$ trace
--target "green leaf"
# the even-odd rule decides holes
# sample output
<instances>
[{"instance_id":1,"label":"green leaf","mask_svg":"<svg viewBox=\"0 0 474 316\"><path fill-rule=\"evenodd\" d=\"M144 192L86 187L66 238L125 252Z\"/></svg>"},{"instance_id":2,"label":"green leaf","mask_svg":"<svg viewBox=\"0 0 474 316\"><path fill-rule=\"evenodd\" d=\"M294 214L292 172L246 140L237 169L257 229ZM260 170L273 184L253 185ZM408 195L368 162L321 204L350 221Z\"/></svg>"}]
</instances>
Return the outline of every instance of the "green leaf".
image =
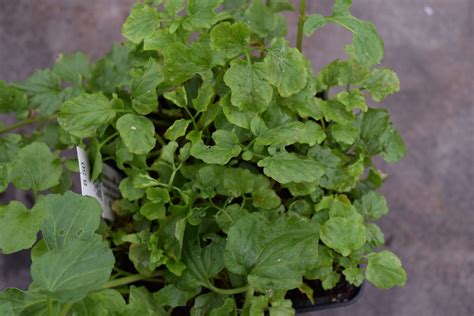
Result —
<instances>
[{"instance_id":1,"label":"green leaf","mask_svg":"<svg viewBox=\"0 0 474 316\"><path fill-rule=\"evenodd\" d=\"M339 123L345 124L354 121L354 116L351 111L348 111L345 106L341 103L337 101L326 101L318 100L318 105L324 117L328 121L333 121Z\"/></svg>"},{"instance_id":2,"label":"green leaf","mask_svg":"<svg viewBox=\"0 0 474 316\"><path fill-rule=\"evenodd\" d=\"M268 107L272 98L273 91L270 85L265 79L266 65L261 62L253 63L247 62L239 59L235 59L230 63L230 67L226 72L224 76L224 82L231 90L231 103L235 106L244 111L250 111L260 113L264 112Z\"/></svg>"},{"instance_id":3,"label":"green leaf","mask_svg":"<svg viewBox=\"0 0 474 316\"><path fill-rule=\"evenodd\" d=\"M147 115L156 109L158 105L158 98L156 90L157 87L164 79L161 67L153 58L150 58L144 69L142 74L138 78L134 78L131 82L131 87L132 107L138 114Z\"/></svg>"},{"instance_id":4,"label":"green leaf","mask_svg":"<svg viewBox=\"0 0 474 316\"><path fill-rule=\"evenodd\" d=\"M256 144L263 146L271 145L278 146L285 146L297 143L303 144L307 144L310 146L321 143L326 137L325 133L318 124L313 121L307 121L304 123L298 121L294 121L263 131L256 139Z\"/></svg>"},{"instance_id":5,"label":"green leaf","mask_svg":"<svg viewBox=\"0 0 474 316\"><path fill-rule=\"evenodd\" d=\"M145 194L145 190L140 188L135 188L134 183L134 179L135 175L131 175L120 182L119 189L123 198L128 199L126 200L134 201L140 199Z\"/></svg>"},{"instance_id":6,"label":"green leaf","mask_svg":"<svg viewBox=\"0 0 474 316\"><path fill-rule=\"evenodd\" d=\"M164 6L167 13L172 16L176 16L183 8L184 6L184 0L164 0Z\"/></svg>"},{"instance_id":7,"label":"green leaf","mask_svg":"<svg viewBox=\"0 0 474 316\"><path fill-rule=\"evenodd\" d=\"M12 167L11 181L18 189L25 190L33 189L36 192L45 190L53 187L58 184L62 174L62 166L59 157L51 152L49 148L45 143L34 142L19 150Z\"/></svg>"},{"instance_id":8,"label":"green leaf","mask_svg":"<svg viewBox=\"0 0 474 316\"><path fill-rule=\"evenodd\" d=\"M74 86L81 87L83 80L87 80L91 78L92 72L92 68L89 62L88 57L84 54L79 52L74 54L66 55L59 55L58 59L57 59L53 69L53 72L59 76L62 80L74 85Z\"/></svg>"},{"instance_id":9,"label":"green leaf","mask_svg":"<svg viewBox=\"0 0 474 316\"><path fill-rule=\"evenodd\" d=\"M11 168L11 164L7 163L0 163L0 193L4 192L7 188L9 184L10 180Z\"/></svg>"},{"instance_id":10,"label":"green leaf","mask_svg":"<svg viewBox=\"0 0 474 316\"><path fill-rule=\"evenodd\" d=\"M397 285L402 287L405 286L407 276L405 270L404 270L398 257L390 251L383 251L378 253L372 253L367 256L368 260L368 263L366 271L366 278L378 288L387 289Z\"/></svg>"},{"instance_id":11,"label":"green leaf","mask_svg":"<svg viewBox=\"0 0 474 316\"><path fill-rule=\"evenodd\" d=\"M348 14L350 9L352 5L352 0L336 0L333 6L332 11L334 15L343 14Z\"/></svg>"},{"instance_id":12,"label":"green leaf","mask_svg":"<svg viewBox=\"0 0 474 316\"><path fill-rule=\"evenodd\" d=\"M304 56L295 48L288 47L288 42L283 39L278 39L273 42L264 60L265 69L264 76L271 84L275 86L282 97L288 97L302 90L307 85L307 77L306 62Z\"/></svg>"},{"instance_id":13,"label":"green leaf","mask_svg":"<svg viewBox=\"0 0 474 316\"><path fill-rule=\"evenodd\" d=\"M67 192L63 195L48 195L44 201L44 207L48 212L48 216L44 221L41 228L44 239L49 249L60 249L66 246L75 239L90 240L94 238L95 232L99 227L101 216L103 211L99 203L95 198L82 196L71 192Z\"/></svg>"},{"instance_id":14,"label":"green leaf","mask_svg":"<svg viewBox=\"0 0 474 316\"><path fill-rule=\"evenodd\" d=\"M21 202L13 201L5 206L0 206L0 221L3 226L0 232L0 249L2 253L7 254L13 253L25 249L31 248L36 241L40 226L46 216L47 212L45 208L37 204L32 210L28 210Z\"/></svg>"},{"instance_id":15,"label":"green leaf","mask_svg":"<svg viewBox=\"0 0 474 316\"><path fill-rule=\"evenodd\" d=\"M34 108L38 108L43 115L50 115L59 109L64 99L64 95L61 92L61 81L59 76L55 73L48 70L38 70L26 80L16 85L19 89L26 91L29 97L29 103Z\"/></svg>"},{"instance_id":16,"label":"green leaf","mask_svg":"<svg viewBox=\"0 0 474 316\"><path fill-rule=\"evenodd\" d=\"M90 179L90 181L95 182L99 177L102 173L104 164L103 163L101 151L101 145L98 140L99 139L95 138L91 140L90 145L88 156L92 164L92 173ZM72 171L75 172L79 172L77 171ZM77 167L77 163L76 161L76 165Z\"/></svg>"},{"instance_id":17,"label":"green leaf","mask_svg":"<svg viewBox=\"0 0 474 316\"><path fill-rule=\"evenodd\" d=\"M109 316L122 315L123 311L126 307L126 303L124 299L121 294L117 291L112 289L101 290L103 291L94 292L90 293L86 298L79 302L74 304L71 308L73 315L78 316L87 316L100 315Z\"/></svg>"},{"instance_id":18,"label":"green leaf","mask_svg":"<svg viewBox=\"0 0 474 316\"><path fill-rule=\"evenodd\" d=\"M21 135L15 134L8 134L1 138L0 139L0 163L6 163L13 162L17 154L17 153L20 148L20 142L22 139Z\"/></svg>"},{"instance_id":19,"label":"green leaf","mask_svg":"<svg viewBox=\"0 0 474 316\"><path fill-rule=\"evenodd\" d=\"M8 288L1 292L0 293L0 314L7 316L14 316L19 315L22 308L24 304L25 298L25 293L18 289L12 288Z\"/></svg>"},{"instance_id":20,"label":"green leaf","mask_svg":"<svg viewBox=\"0 0 474 316\"><path fill-rule=\"evenodd\" d=\"M105 93L113 93L118 89L129 85L130 81L129 73L130 67L129 55L131 48L125 45L114 44L110 53L109 53L97 62L94 68L91 83L94 88Z\"/></svg>"},{"instance_id":21,"label":"green leaf","mask_svg":"<svg viewBox=\"0 0 474 316\"><path fill-rule=\"evenodd\" d=\"M185 135L188 127L191 122L190 120L183 119L179 119L174 122L167 130L164 135L166 139L173 140L173 141Z\"/></svg>"},{"instance_id":22,"label":"green leaf","mask_svg":"<svg viewBox=\"0 0 474 316\"><path fill-rule=\"evenodd\" d=\"M134 316L145 316L166 315L166 312L160 307L158 303L154 298L152 294L144 287L139 287L131 286L130 289L129 304L126 309L124 314Z\"/></svg>"},{"instance_id":23,"label":"green leaf","mask_svg":"<svg viewBox=\"0 0 474 316\"><path fill-rule=\"evenodd\" d=\"M264 174L272 178L282 184L308 182L319 181L324 172L322 165L311 159L305 158L301 158L293 154L287 153L283 153L276 156L264 158L258 162L258 167L264 167Z\"/></svg>"},{"instance_id":24,"label":"green leaf","mask_svg":"<svg viewBox=\"0 0 474 316\"><path fill-rule=\"evenodd\" d=\"M223 65L223 61L220 55L217 54L211 50L208 44L201 42L194 42L191 46L178 42L176 42L163 49L162 53L164 57L164 65L163 69L166 73L166 77L171 81L178 84L186 81L192 78L197 74L207 71L218 65Z\"/></svg>"},{"instance_id":25,"label":"green leaf","mask_svg":"<svg viewBox=\"0 0 474 316\"><path fill-rule=\"evenodd\" d=\"M308 16L305 20L303 29L304 35L308 37L312 35L315 31L322 27L327 23L325 17L319 14L313 14Z\"/></svg>"},{"instance_id":26,"label":"green leaf","mask_svg":"<svg viewBox=\"0 0 474 316\"><path fill-rule=\"evenodd\" d=\"M130 14L126 20L122 28L122 34L128 39L134 43L138 44L145 38L151 34L157 29L160 28L160 18L158 12L153 8L147 5L139 3L134 5Z\"/></svg>"},{"instance_id":27,"label":"green leaf","mask_svg":"<svg viewBox=\"0 0 474 316\"><path fill-rule=\"evenodd\" d=\"M334 271L330 271L329 273L325 275L322 281L322 286L324 290L328 290L332 289L336 286L340 279L340 274Z\"/></svg>"},{"instance_id":28,"label":"green leaf","mask_svg":"<svg viewBox=\"0 0 474 316\"><path fill-rule=\"evenodd\" d=\"M176 89L177 90L166 92L163 94L164 98L172 102L177 106L182 108L186 107L188 103L186 91L184 87L185 86L181 86Z\"/></svg>"},{"instance_id":29,"label":"green leaf","mask_svg":"<svg viewBox=\"0 0 474 316\"><path fill-rule=\"evenodd\" d=\"M348 256L353 250L357 250L365 244L366 240L365 226L355 217L336 217L330 219L321 226L321 239L324 243L324 244L340 253L344 256Z\"/></svg>"},{"instance_id":30,"label":"green leaf","mask_svg":"<svg viewBox=\"0 0 474 316\"><path fill-rule=\"evenodd\" d=\"M246 11L246 16L251 29L255 33L262 38L266 37L274 31L277 25L276 15L260 0L252 1L250 5Z\"/></svg>"},{"instance_id":31,"label":"green leaf","mask_svg":"<svg viewBox=\"0 0 474 316\"><path fill-rule=\"evenodd\" d=\"M216 15L214 11L224 0L189 0L187 6L188 17L185 20L184 27L190 30L194 30L198 28L209 28L217 22Z\"/></svg>"},{"instance_id":32,"label":"green leaf","mask_svg":"<svg viewBox=\"0 0 474 316\"><path fill-rule=\"evenodd\" d=\"M255 117L256 113L251 111L245 111L239 110L239 108L231 104L229 94L222 98L219 102L219 104L222 108L222 110L227 120L231 123L237 126L242 128L249 129L250 127L251 120Z\"/></svg>"},{"instance_id":33,"label":"green leaf","mask_svg":"<svg viewBox=\"0 0 474 316\"><path fill-rule=\"evenodd\" d=\"M147 198L151 201L157 203L164 204L170 201L170 197L169 193L166 189L162 188L147 188L146 191Z\"/></svg>"},{"instance_id":34,"label":"green leaf","mask_svg":"<svg viewBox=\"0 0 474 316\"><path fill-rule=\"evenodd\" d=\"M161 52L165 48L173 43L178 41L178 37L176 33L169 33L169 30L165 29L157 29L152 33L145 38L144 41L143 50L147 51L151 51L156 50Z\"/></svg>"},{"instance_id":35,"label":"green leaf","mask_svg":"<svg viewBox=\"0 0 474 316\"><path fill-rule=\"evenodd\" d=\"M242 217L248 214L248 211L242 208L240 205L236 204L232 204L219 212L216 215L216 222L222 230L226 233L229 231L229 230L234 224L236 222Z\"/></svg>"},{"instance_id":36,"label":"green leaf","mask_svg":"<svg viewBox=\"0 0 474 316\"><path fill-rule=\"evenodd\" d=\"M79 301L85 297L89 292L97 290L108 280L115 261L111 250L102 243L98 238L87 241L76 239L70 241L66 247L49 251L39 257L32 263L31 270L31 274L33 281L36 285L44 288L61 302L66 302L71 303Z\"/></svg>"},{"instance_id":37,"label":"green leaf","mask_svg":"<svg viewBox=\"0 0 474 316\"><path fill-rule=\"evenodd\" d=\"M253 213L243 217L229 230L224 258L225 264L228 270L241 275L248 276L248 282L254 288L262 290L271 288L276 289L289 289L296 288L301 284L303 275L306 269L315 265L317 258L319 234L319 226L309 222L305 222L291 217L282 216L275 221L270 222L260 213Z\"/></svg>"},{"instance_id":38,"label":"green leaf","mask_svg":"<svg viewBox=\"0 0 474 316\"><path fill-rule=\"evenodd\" d=\"M366 224L367 243L373 247L378 247L384 245L385 241L383 232L381 230L377 225L373 223L368 223L370 224Z\"/></svg>"},{"instance_id":39,"label":"green leaf","mask_svg":"<svg viewBox=\"0 0 474 316\"><path fill-rule=\"evenodd\" d=\"M183 250L183 260L187 268L183 273L182 278L189 280L198 287L201 286L209 287L210 280L223 270L224 266L223 253L224 253L225 243L223 239L217 238L213 240L210 244L205 247L201 248L199 242L195 236L191 236L188 232L185 239L185 244ZM192 233L196 233L196 230L191 230Z\"/></svg>"},{"instance_id":40,"label":"green leaf","mask_svg":"<svg viewBox=\"0 0 474 316\"><path fill-rule=\"evenodd\" d=\"M395 162L403 158L406 153L406 148L402 139L398 133L393 127L389 120L389 116L386 110L382 109L369 109L363 116L359 123L361 127L361 137L367 148L369 155L375 155L381 153L384 159L388 162Z\"/></svg>"},{"instance_id":41,"label":"green leaf","mask_svg":"<svg viewBox=\"0 0 474 316\"><path fill-rule=\"evenodd\" d=\"M215 146L207 146L202 143L197 143L192 145L191 150L191 155L196 158L203 160L206 164L217 164L224 165L228 163L231 158L236 157L240 154L241 150L240 143L238 138L235 133L224 130L218 130L213 133L212 137L215 143Z\"/></svg>"},{"instance_id":42,"label":"green leaf","mask_svg":"<svg viewBox=\"0 0 474 316\"><path fill-rule=\"evenodd\" d=\"M354 144L358 137L360 132L358 127L353 124L354 123L350 123L348 124L337 124L331 125L330 130L331 130L331 134L336 141L340 143L344 143L345 144L350 145Z\"/></svg>"},{"instance_id":43,"label":"green leaf","mask_svg":"<svg viewBox=\"0 0 474 316\"><path fill-rule=\"evenodd\" d=\"M394 128L390 128L383 134L383 147L382 156L385 161L391 163L396 162L400 160L405 156L406 152L406 146L403 140L398 132Z\"/></svg>"},{"instance_id":44,"label":"green leaf","mask_svg":"<svg viewBox=\"0 0 474 316\"><path fill-rule=\"evenodd\" d=\"M183 290L171 284L166 286L157 292L153 294L154 299L162 306L168 306L174 308L180 306L186 306L187 302L199 293L199 289L195 290Z\"/></svg>"},{"instance_id":45,"label":"green leaf","mask_svg":"<svg viewBox=\"0 0 474 316\"><path fill-rule=\"evenodd\" d=\"M377 32L373 24L369 22L358 19L349 14L343 14L337 13L329 17L326 17L327 22L337 23L353 33L353 44L348 48L346 50L350 56L354 58L357 62L364 66L370 67L371 66L380 63L384 54L384 45L383 41Z\"/></svg>"},{"instance_id":46,"label":"green leaf","mask_svg":"<svg viewBox=\"0 0 474 316\"><path fill-rule=\"evenodd\" d=\"M364 112L366 112L368 108L365 102L365 95L361 92L358 90L353 90L349 92L345 91L344 91L338 94L337 97L340 102L345 105L347 110L352 111L352 110L357 108Z\"/></svg>"},{"instance_id":47,"label":"green leaf","mask_svg":"<svg viewBox=\"0 0 474 316\"><path fill-rule=\"evenodd\" d=\"M359 268L355 267L346 268L343 272L344 275L346 280L351 284L355 285L356 286L360 286L364 280L364 276L363 271Z\"/></svg>"},{"instance_id":48,"label":"green leaf","mask_svg":"<svg viewBox=\"0 0 474 316\"><path fill-rule=\"evenodd\" d=\"M90 94L84 93L79 96L70 100L66 101L63 105L59 114L58 121L62 128L72 135L79 138L83 138L95 136L99 128L108 124L114 119L116 114L110 101L103 94L99 93Z\"/></svg>"},{"instance_id":49,"label":"green leaf","mask_svg":"<svg viewBox=\"0 0 474 316\"><path fill-rule=\"evenodd\" d=\"M261 295L259 296L253 296L250 301L249 315L253 316L257 316L266 315L264 314L268 307L269 302L269 298L267 296Z\"/></svg>"},{"instance_id":50,"label":"green leaf","mask_svg":"<svg viewBox=\"0 0 474 316\"><path fill-rule=\"evenodd\" d=\"M231 315L235 314L237 306L234 298L226 298L224 302L221 306L215 308L211 311L209 315L212 316Z\"/></svg>"},{"instance_id":51,"label":"green leaf","mask_svg":"<svg viewBox=\"0 0 474 316\"><path fill-rule=\"evenodd\" d=\"M12 86L7 85L4 81L0 80L0 113L6 113L15 112L19 114L27 110L28 106L28 99L26 93Z\"/></svg>"},{"instance_id":52,"label":"green leaf","mask_svg":"<svg viewBox=\"0 0 474 316\"><path fill-rule=\"evenodd\" d=\"M226 307L226 300L227 296L211 292L209 293L203 294L197 297L195 301L194 307L191 312L191 316L203 316L207 315L211 316L230 315L232 314L217 314L213 311L221 307Z\"/></svg>"},{"instance_id":53,"label":"green leaf","mask_svg":"<svg viewBox=\"0 0 474 316\"><path fill-rule=\"evenodd\" d=\"M290 316L295 315L295 309L292 308L292 300L282 299L272 302L269 311L270 316Z\"/></svg>"},{"instance_id":54,"label":"green leaf","mask_svg":"<svg viewBox=\"0 0 474 316\"><path fill-rule=\"evenodd\" d=\"M156 141L154 136L155 134L155 128L152 122L145 117L132 114L126 114L118 119L116 126L122 140L125 145L130 152L139 155L146 154L152 150L155 146Z\"/></svg>"},{"instance_id":55,"label":"green leaf","mask_svg":"<svg viewBox=\"0 0 474 316\"><path fill-rule=\"evenodd\" d=\"M389 210L387 204L386 200L383 195L379 194L374 191L371 191L363 195L361 199L356 201L355 205L359 212L367 218L371 220L376 220L383 216L387 214Z\"/></svg>"},{"instance_id":56,"label":"green leaf","mask_svg":"<svg viewBox=\"0 0 474 316\"><path fill-rule=\"evenodd\" d=\"M192 104L195 109L199 112L205 112L211 103L213 98L215 94L213 83L213 74L211 71L207 71L200 74L203 81L200 88L199 88L197 97L192 100Z\"/></svg>"},{"instance_id":57,"label":"green leaf","mask_svg":"<svg viewBox=\"0 0 474 316\"><path fill-rule=\"evenodd\" d=\"M221 52L228 58L232 58L238 56L247 52L248 46L250 39L251 31L247 25L242 22L239 22L232 24L228 22L222 22L213 28L210 33L210 42L211 48L215 51Z\"/></svg>"},{"instance_id":58,"label":"green leaf","mask_svg":"<svg viewBox=\"0 0 474 316\"><path fill-rule=\"evenodd\" d=\"M268 210L278 207L281 203L280 199L272 189L270 181L263 175L253 173L249 170L241 168L236 168L214 165L204 166L198 170L193 170L191 174L185 177L194 179L196 188L200 190L200 194L206 197L213 197L213 194L217 193L221 195L235 197L240 197L246 194L252 194L252 204L257 208Z\"/></svg>"},{"instance_id":59,"label":"green leaf","mask_svg":"<svg viewBox=\"0 0 474 316\"><path fill-rule=\"evenodd\" d=\"M371 95L374 101L379 102L383 101L387 96L394 93L399 91L400 87L400 82L398 77L395 72L389 69L385 68L375 69L371 71L362 83L362 87L364 87Z\"/></svg>"}]
</instances>

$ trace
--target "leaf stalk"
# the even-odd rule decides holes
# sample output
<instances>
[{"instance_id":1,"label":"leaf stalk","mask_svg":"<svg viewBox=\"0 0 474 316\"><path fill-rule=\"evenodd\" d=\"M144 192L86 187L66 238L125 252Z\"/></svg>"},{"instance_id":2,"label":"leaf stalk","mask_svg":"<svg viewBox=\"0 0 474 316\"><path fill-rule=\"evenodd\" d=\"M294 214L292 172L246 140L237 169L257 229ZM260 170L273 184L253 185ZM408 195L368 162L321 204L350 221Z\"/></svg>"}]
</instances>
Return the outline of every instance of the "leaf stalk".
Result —
<instances>
[{"instance_id":1,"label":"leaf stalk","mask_svg":"<svg viewBox=\"0 0 474 316\"><path fill-rule=\"evenodd\" d=\"M301 52L302 52L303 38L303 30L306 17L305 14L305 7L306 9L305 3L306 5L305 0L300 0L299 5L299 14L298 21L297 40L297 49Z\"/></svg>"}]
</instances>

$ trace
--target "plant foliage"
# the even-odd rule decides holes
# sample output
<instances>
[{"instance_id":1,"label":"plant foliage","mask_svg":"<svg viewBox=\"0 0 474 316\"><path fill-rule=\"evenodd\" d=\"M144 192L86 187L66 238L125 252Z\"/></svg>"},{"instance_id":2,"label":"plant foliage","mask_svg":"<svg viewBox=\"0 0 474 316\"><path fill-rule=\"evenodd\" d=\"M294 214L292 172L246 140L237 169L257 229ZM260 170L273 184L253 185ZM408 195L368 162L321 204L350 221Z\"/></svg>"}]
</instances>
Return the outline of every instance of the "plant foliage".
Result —
<instances>
[{"instance_id":1,"label":"plant foliage","mask_svg":"<svg viewBox=\"0 0 474 316\"><path fill-rule=\"evenodd\" d=\"M344 280L359 287L365 278L381 289L404 285L407 277L398 258L389 250L380 250L385 238L375 221L388 212L386 199L378 192L386 177L372 162L379 155L387 162L396 162L405 155L405 146L384 108L368 106L368 97L377 103L400 89L397 75L388 68L374 68L383 58L383 42L372 24L350 15L351 0L336 0L331 16L305 15L303 0L298 33L299 41L331 22L352 31L353 41L346 48L347 60L335 60L314 74L309 60L286 40L286 23L280 12L293 9L289 1L187 0L148 0L133 7L121 30L127 40L93 64L83 53L60 56L52 69L38 70L26 81L10 84L0 81L0 114L17 115L15 124L0 126L0 193L11 184L21 190L30 190L35 198L34 206L15 201L0 207L0 250L7 254L31 248L33 282L28 291L9 289L0 294L0 315L169 315L175 308L186 307L192 315L264 315L291 315L295 312L285 294L289 289L308 289L305 280L320 280L325 290ZM87 148L92 162L94 179L100 179L104 162L121 171L124 177L119 187L122 198L113 203L114 221L102 220L98 201L71 192L71 174L77 172L77 162L61 153L77 146ZM31 124L37 126L31 134L18 132L18 128Z\"/></svg>"}]
</instances>

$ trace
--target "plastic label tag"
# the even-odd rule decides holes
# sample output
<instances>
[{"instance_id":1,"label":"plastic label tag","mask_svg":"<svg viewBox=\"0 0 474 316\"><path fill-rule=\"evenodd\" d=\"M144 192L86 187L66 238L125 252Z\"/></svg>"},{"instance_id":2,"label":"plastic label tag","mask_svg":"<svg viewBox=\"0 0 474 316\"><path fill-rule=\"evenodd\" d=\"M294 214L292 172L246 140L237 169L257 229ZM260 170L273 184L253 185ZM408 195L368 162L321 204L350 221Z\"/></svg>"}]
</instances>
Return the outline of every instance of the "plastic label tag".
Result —
<instances>
[{"instance_id":1,"label":"plastic label tag","mask_svg":"<svg viewBox=\"0 0 474 316\"><path fill-rule=\"evenodd\" d=\"M101 179L93 183L90 179L90 162L86 151L79 147L76 147L80 173L81 189L82 195L96 198L102 206L103 212L103 217L110 220L114 218L112 210L112 202L120 198L121 194L120 195L119 185L122 179L121 175L111 167L106 164L103 164L103 170Z\"/></svg>"}]
</instances>

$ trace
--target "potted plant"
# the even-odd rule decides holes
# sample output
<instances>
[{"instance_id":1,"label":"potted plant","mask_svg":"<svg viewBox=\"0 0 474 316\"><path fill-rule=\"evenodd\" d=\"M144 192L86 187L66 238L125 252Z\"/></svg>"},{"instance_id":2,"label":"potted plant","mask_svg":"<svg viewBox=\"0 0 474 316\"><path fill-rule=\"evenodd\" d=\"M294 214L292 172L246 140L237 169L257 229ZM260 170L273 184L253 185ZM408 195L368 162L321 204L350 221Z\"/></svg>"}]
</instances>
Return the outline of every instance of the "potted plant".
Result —
<instances>
[{"instance_id":1,"label":"potted plant","mask_svg":"<svg viewBox=\"0 0 474 316\"><path fill-rule=\"evenodd\" d=\"M365 279L381 289L404 285L407 277L398 258L390 251L381 249L385 238L375 221L388 212L386 200L378 191L386 176L372 164L376 155L391 163L404 157L405 146L384 108L370 108L365 101L369 96L377 103L400 88L396 74L387 68L374 68L383 58L383 42L372 24L350 15L351 0L336 0L331 15L305 14L305 0L300 0L296 49L286 39L286 22L280 12L293 9L289 1L189 0L150 0L136 4L122 27L126 41L92 65L83 53L60 56L52 69L36 71L27 81L11 84L0 81L0 113L16 114L17 123L0 127L0 193L10 184L34 195L34 206L15 201L0 207L0 250L6 254L31 248L31 285L28 291L9 289L0 294L0 315L264 315L292 315L307 300L318 306L320 296L334 301L344 293L346 299L353 297ZM114 168L123 178L117 186L121 196L112 203L113 216L102 217L103 209L96 199L71 192L71 175L79 171L77 158L66 153L77 146L87 149L91 164L91 181L101 181L105 168ZM315 74L301 50L303 38L331 22L352 31L353 43L346 47L347 59L333 61ZM33 124L34 132L18 134L18 128Z\"/></svg>"}]
</instances>

